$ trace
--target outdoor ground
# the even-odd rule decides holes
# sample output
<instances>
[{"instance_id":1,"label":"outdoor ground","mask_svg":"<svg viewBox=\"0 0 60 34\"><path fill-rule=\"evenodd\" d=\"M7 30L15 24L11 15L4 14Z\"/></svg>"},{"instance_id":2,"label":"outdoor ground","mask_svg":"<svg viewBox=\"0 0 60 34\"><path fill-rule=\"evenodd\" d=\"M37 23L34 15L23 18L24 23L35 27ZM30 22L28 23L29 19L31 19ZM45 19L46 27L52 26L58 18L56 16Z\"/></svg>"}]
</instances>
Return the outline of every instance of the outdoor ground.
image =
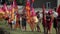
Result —
<instances>
[{"instance_id":1,"label":"outdoor ground","mask_svg":"<svg viewBox=\"0 0 60 34\"><path fill-rule=\"evenodd\" d=\"M35 32L37 31L32 32L31 33L30 28L28 24L27 25L27 31L23 32L22 33L21 29L14 30L14 32L12 29L12 31L9 29L7 24L6 21L0 21L0 27L5 28L5 31L6 29L9 33L10 31L10 34L43 34L43 28L42 24L40 24L41 32ZM52 34L55 34L55 29L53 27L52 32Z\"/></svg>"}]
</instances>

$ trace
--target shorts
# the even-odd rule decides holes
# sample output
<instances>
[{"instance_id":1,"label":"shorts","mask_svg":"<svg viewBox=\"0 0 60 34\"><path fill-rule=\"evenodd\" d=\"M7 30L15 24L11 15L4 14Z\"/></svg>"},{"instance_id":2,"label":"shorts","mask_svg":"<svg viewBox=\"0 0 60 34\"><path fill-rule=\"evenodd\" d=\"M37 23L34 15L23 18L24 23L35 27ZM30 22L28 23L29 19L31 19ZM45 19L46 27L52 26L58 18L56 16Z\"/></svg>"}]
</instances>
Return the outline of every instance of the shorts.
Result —
<instances>
[{"instance_id":1,"label":"shorts","mask_svg":"<svg viewBox=\"0 0 60 34\"><path fill-rule=\"evenodd\" d=\"M26 21L22 21L22 26L26 26Z\"/></svg>"},{"instance_id":2,"label":"shorts","mask_svg":"<svg viewBox=\"0 0 60 34\"><path fill-rule=\"evenodd\" d=\"M20 25L20 21L18 21L19 26Z\"/></svg>"},{"instance_id":3,"label":"shorts","mask_svg":"<svg viewBox=\"0 0 60 34\"><path fill-rule=\"evenodd\" d=\"M16 23L16 21L12 21L12 24L15 25Z\"/></svg>"},{"instance_id":4,"label":"shorts","mask_svg":"<svg viewBox=\"0 0 60 34\"><path fill-rule=\"evenodd\" d=\"M57 24L56 18L54 18L54 20L53 27L56 28L58 27Z\"/></svg>"},{"instance_id":5,"label":"shorts","mask_svg":"<svg viewBox=\"0 0 60 34\"><path fill-rule=\"evenodd\" d=\"M10 26L12 29L12 23L8 23Z\"/></svg>"}]
</instances>

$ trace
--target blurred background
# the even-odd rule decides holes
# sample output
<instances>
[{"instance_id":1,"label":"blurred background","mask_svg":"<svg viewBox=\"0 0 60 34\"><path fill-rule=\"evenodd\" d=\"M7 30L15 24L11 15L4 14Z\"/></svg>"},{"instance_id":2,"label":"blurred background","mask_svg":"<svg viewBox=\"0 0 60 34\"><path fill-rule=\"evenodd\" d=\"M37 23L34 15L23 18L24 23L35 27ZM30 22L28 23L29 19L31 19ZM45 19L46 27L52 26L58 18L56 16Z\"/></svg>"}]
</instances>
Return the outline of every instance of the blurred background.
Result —
<instances>
[{"instance_id":1,"label":"blurred background","mask_svg":"<svg viewBox=\"0 0 60 34\"><path fill-rule=\"evenodd\" d=\"M34 3L34 8L42 8L42 5L45 4L46 8L53 8L57 7L57 3L58 5L60 0L35 0ZM13 0L0 0L0 3L1 5L6 2L9 6L11 4ZM26 2L26 0L16 0L17 4L20 5L24 6Z\"/></svg>"}]
</instances>

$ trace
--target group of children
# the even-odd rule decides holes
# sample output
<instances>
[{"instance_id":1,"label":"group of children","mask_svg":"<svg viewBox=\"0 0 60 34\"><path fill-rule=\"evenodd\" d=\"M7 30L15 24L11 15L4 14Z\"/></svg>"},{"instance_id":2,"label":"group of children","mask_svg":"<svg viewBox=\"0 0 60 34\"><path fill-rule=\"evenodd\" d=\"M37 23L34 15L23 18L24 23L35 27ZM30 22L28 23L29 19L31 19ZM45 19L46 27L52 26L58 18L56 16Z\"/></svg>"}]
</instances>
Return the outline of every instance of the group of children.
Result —
<instances>
[{"instance_id":1,"label":"group of children","mask_svg":"<svg viewBox=\"0 0 60 34\"><path fill-rule=\"evenodd\" d=\"M11 30L14 30L18 28L22 29L22 31L26 31L27 28L26 28L27 22L29 25L31 29L31 31L33 31L37 29L38 32L41 32L41 30L40 30L40 23L42 23L43 26L43 29L44 29L44 34L51 34L52 33L52 26L54 26L55 29L56 30L56 34L59 32L60 29L60 6L58 8L56 12L51 9L50 9L47 11L43 8L41 14L40 11L38 11L34 13L34 10L33 10L34 8L31 8L32 10L29 9L28 2L27 2L27 7L25 9L27 8L28 10L26 11L24 10L22 11L22 14L19 14L17 9L17 11L15 9L13 9L14 7L11 10L13 11L11 11L11 14L9 15L8 14L4 14L3 17L7 22L8 23L8 27L10 27ZM6 7L5 8L6 9ZM15 13L15 12L17 12ZM30 13L30 12L32 12ZM52 24L54 24L52 25ZM23 27L21 28L21 27ZM12 10L13 9L13 10ZM29 12L30 11L30 12Z\"/></svg>"}]
</instances>

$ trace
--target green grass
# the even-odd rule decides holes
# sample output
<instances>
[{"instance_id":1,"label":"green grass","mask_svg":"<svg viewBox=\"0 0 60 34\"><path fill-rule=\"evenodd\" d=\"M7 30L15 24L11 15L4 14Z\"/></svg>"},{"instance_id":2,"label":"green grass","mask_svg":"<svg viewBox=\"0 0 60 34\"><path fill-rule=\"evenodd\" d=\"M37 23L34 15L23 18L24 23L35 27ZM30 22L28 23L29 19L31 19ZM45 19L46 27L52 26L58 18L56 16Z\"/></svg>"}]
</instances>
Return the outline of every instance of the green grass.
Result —
<instances>
[{"instance_id":1,"label":"green grass","mask_svg":"<svg viewBox=\"0 0 60 34\"><path fill-rule=\"evenodd\" d=\"M27 26L27 31L23 32L22 33L21 29L19 29L12 31L8 28L8 25L6 21L0 21L0 27L6 28L4 29L8 31L12 34L43 34L43 30L44 32L42 24L40 24L41 32L35 32L37 31L31 32L29 31L31 30L28 24L27 24L26 28ZM56 32L54 28L52 28L52 34L56 34Z\"/></svg>"}]
</instances>

